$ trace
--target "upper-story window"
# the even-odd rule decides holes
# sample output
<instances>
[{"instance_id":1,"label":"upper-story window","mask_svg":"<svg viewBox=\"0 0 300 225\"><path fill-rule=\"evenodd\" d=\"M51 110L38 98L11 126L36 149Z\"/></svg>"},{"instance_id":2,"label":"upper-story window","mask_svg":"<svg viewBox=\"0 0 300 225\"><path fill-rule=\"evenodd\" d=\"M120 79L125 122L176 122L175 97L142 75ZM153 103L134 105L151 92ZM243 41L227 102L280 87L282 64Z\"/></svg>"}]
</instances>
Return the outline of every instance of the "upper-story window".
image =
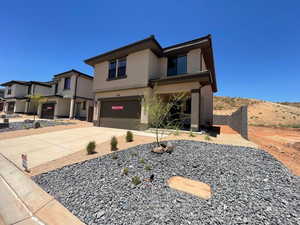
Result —
<instances>
[{"instance_id":1,"label":"upper-story window","mask_svg":"<svg viewBox=\"0 0 300 225\"><path fill-rule=\"evenodd\" d=\"M122 78L126 77L126 58L121 58L123 59L120 59L113 61L110 62L109 65L108 79L115 79Z\"/></svg>"},{"instance_id":2,"label":"upper-story window","mask_svg":"<svg viewBox=\"0 0 300 225\"><path fill-rule=\"evenodd\" d=\"M54 86L55 90L54 88L54 94L57 94L58 90L58 83L55 83L55 88Z\"/></svg>"},{"instance_id":3,"label":"upper-story window","mask_svg":"<svg viewBox=\"0 0 300 225\"><path fill-rule=\"evenodd\" d=\"M167 75L170 76L174 75L183 74L187 73L187 59L186 55L181 55L183 56L169 57L168 60L168 66Z\"/></svg>"},{"instance_id":4,"label":"upper-story window","mask_svg":"<svg viewBox=\"0 0 300 225\"><path fill-rule=\"evenodd\" d=\"M70 89L71 87L71 78L70 77L66 77L64 81L64 89Z\"/></svg>"},{"instance_id":5,"label":"upper-story window","mask_svg":"<svg viewBox=\"0 0 300 225\"><path fill-rule=\"evenodd\" d=\"M12 90L11 86L8 86L7 91L7 95L11 95L11 88Z\"/></svg>"}]
</instances>

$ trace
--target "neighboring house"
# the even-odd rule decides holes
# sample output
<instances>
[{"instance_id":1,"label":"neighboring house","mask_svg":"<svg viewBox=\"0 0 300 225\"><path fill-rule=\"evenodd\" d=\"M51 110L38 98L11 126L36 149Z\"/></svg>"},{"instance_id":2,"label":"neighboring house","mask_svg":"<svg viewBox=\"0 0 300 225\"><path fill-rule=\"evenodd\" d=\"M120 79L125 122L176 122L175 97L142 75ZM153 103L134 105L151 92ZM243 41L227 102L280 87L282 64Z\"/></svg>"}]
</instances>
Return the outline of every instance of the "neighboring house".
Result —
<instances>
[{"instance_id":1,"label":"neighboring house","mask_svg":"<svg viewBox=\"0 0 300 225\"><path fill-rule=\"evenodd\" d=\"M9 114L14 113L25 113L25 108L26 102L28 98L27 96L28 92L28 85L26 81L17 81L13 80L2 84L0 85L5 87L4 98L5 99L4 112Z\"/></svg>"},{"instance_id":2,"label":"neighboring house","mask_svg":"<svg viewBox=\"0 0 300 225\"><path fill-rule=\"evenodd\" d=\"M4 95L5 89L0 89L0 111L1 113L4 109L4 104L5 100L4 99Z\"/></svg>"},{"instance_id":3,"label":"neighboring house","mask_svg":"<svg viewBox=\"0 0 300 225\"><path fill-rule=\"evenodd\" d=\"M93 77L75 70L71 70L55 75L51 84L51 90L49 94L45 96L45 101L39 106L38 113L39 117L51 119L56 118L76 118L83 119L92 120L93 106L93 94L92 89Z\"/></svg>"},{"instance_id":4,"label":"neighboring house","mask_svg":"<svg viewBox=\"0 0 300 225\"><path fill-rule=\"evenodd\" d=\"M178 92L186 92L189 97L180 110L190 117L185 121L186 129L198 130L203 126L211 126L213 123L213 92L217 92L217 87L211 39L210 35L193 40L164 48L163 49L153 36L137 42L85 60L86 63L94 67L95 73L93 85L93 90L95 95L94 122L95 126L102 126L131 129L140 129L148 127L149 123L147 111L144 107L143 101L149 96L156 94L163 96L166 100L172 94Z\"/></svg>"}]
</instances>

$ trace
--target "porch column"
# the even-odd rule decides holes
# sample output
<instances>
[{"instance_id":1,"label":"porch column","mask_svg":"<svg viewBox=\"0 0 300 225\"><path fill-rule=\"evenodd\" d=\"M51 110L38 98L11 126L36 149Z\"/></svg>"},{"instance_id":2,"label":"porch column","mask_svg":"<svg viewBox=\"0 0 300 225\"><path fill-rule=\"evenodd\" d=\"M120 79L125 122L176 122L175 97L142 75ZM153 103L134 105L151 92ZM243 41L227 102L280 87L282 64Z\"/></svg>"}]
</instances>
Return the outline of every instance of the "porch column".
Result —
<instances>
[{"instance_id":1,"label":"porch column","mask_svg":"<svg viewBox=\"0 0 300 225\"><path fill-rule=\"evenodd\" d=\"M74 114L75 100L74 98L71 99L70 108L70 112L69 117L70 119L74 119Z\"/></svg>"},{"instance_id":2,"label":"porch column","mask_svg":"<svg viewBox=\"0 0 300 225\"><path fill-rule=\"evenodd\" d=\"M100 110L101 104L100 100L96 100L98 101L95 101L94 106L93 121L94 126L100 126Z\"/></svg>"},{"instance_id":3,"label":"porch column","mask_svg":"<svg viewBox=\"0 0 300 225\"><path fill-rule=\"evenodd\" d=\"M37 107L37 115L40 119L42 115L41 116L42 108L42 103L39 103Z\"/></svg>"},{"instance_id":4,"label":"porch column","mask_svg":"<svg viewBox=\"0 0 300 225\"><path fill-rule=\"evenodd\" d=\"M16 101L15 100L14 108L13 112L16 113L17 111L17 106L18 102Z\"/></svg>"},{"instance_id":5,"label":"porch column","mask_svg":"<svg viewBox=\"0 0 300 225\"><path fill-rule=\"evenodd\" d=\"M25 105L25 113L28 114L29 108L29 103L30 105L29 101L26 100Z\"/></svg>"},{"instance_id":6,"label":"porch column","mask_svg":"<svg viewBox=\"0 0 300 225\"><path fill-rule=\"evenodd\" d=\"M200 112L201 98L201 94L200 89L195 89L191 90L191 130L194 131L199 131L200 127Z\"/></svg>"},{"instance_id":7,"label":"porch column","mask_svg":"<svg viewBox=\"0 0 300 225\"><path fill-rule=\"evenodd\" d=\"M148 124L149 121L148 114L147 106L145 104L145 98L142 98L141 101L141 124L146 124L144 125Z\"/></svg>"},{"instance_id":8,"label":"porch column","mask_svg":"<svg viewBox=\"0 0 300 225\"><path fill-rule=\"evenodd\" d=\"M4 112L7 113L8 109L8 102L4 102Z\"/></svg>"}]
</instances>

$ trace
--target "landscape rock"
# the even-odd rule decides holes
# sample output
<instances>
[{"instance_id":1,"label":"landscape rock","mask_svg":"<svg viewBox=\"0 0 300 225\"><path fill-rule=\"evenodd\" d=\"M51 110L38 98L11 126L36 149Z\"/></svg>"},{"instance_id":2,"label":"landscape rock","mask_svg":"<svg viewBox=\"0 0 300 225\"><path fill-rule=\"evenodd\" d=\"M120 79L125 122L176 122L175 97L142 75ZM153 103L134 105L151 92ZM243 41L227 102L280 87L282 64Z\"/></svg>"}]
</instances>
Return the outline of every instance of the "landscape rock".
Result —
<instances>
[{"instance_id":1,"label":"landscape rock","mask_svg":"<svg viewBox=\"0 0 300 225\"><path fill-rule=\"evenodd\" d=\"M300 213L299 209L300 195L299 191L300 183L300 178L294 175L280 162L265 151L253 148L224 145L184 140L170 141L177 149L171 154L152 154L151 149L155 148L156 143L140 145L113 154L119 155L116 161L109 155L74 164L39 175L33 178L42 188L60 202L86 224L108 224L112 225L123 224L257 224L299 224ZM203 200L193 195L171 189L167 184L167 180L173 176L181 176L211 185L213 195L209 200ZM118 165L121 161L123 168L130 168L128 176L123 176ZM134 176L140 177L142 183L136 186L132 185L131 180ZM151 166L151 171L146 171L140 162L141 157L145 160L146 164ZM155 179L151 182L143 180L149 178L151 174L155 174ZM134 153L138 157L131 157ZM100 211L105 210L105 215Z\"/></svg>"}]
</instances>

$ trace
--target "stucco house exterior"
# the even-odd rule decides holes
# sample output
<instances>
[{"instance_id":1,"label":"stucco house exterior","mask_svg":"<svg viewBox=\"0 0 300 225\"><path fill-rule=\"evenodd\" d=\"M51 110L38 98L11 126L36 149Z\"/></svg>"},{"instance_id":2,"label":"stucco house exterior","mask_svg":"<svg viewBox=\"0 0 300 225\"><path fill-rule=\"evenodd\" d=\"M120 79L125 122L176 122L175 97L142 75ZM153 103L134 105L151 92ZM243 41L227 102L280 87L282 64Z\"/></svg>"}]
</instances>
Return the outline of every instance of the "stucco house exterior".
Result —
<instances>
[{"instance_id":1,"label":"stucco house exterior","mask_svg":"<svg viewBox=\"0 0 300 225\"><path fill-rule=\"evenodd\" d=\"M189 96L181 110L189 115L188 128L196 131L204 127L213 125L213 93L217 91L217 85L215 72L211 37L210 35L164 48L159 44L153 35L145 39L85 60L86 63L94 68L94 74L93 91L95 95L94 119L94 125L130 129L142 129L149 126L149 120L148 115L143 103L147 97L157 94L167 98L173 93L184 92Z\"/></svg>"},{"instance_id":2,"label":"stucco house exterior","mask_svg":"<svg viewBox=\"0 0 300 225\"><path fill-rule=\"evenodd\" d=\"M4 101L5 103L4 95L5 89L0 88L0 111L1 113L4 109Z\"/></svg>"},{"instance_id":3,"label":"stucco house exterior","mask_svg":"<svg viewBox=\"0 0 300 225\"><path fill-rule=\"evenodd\" d=\"M43 103L39 105L38 110L38 116L41 118L53 119L56 118L70 118L89 119L89 111L93 113L93 94L92 89L93 77L83 73L76 70L71 70L54 75L53 80L49 89L49 93L45 97Z\"/></svg>"}]
</instances>

